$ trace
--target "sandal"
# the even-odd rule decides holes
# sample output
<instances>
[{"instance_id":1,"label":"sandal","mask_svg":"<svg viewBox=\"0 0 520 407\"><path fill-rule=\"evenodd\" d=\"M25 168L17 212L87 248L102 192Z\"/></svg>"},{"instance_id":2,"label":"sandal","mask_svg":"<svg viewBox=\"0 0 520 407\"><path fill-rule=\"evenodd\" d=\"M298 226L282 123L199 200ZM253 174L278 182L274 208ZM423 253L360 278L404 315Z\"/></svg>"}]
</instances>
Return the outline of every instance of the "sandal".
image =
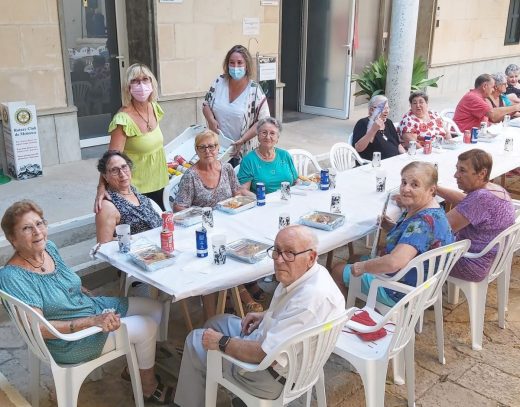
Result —
<instances>
[{"instance_id":1,"label":"sandal","mask_svg":"<svg viewBox=\"0 0 520 407\"><path fill-rule=\"evenodd\" d=\"M175 388L171 386L164 385L163 383L159 382L154 392L149 396L143 396L144 402L151 402L155 404L162 405L170 405Z\"/></svg>"}]
</instances>

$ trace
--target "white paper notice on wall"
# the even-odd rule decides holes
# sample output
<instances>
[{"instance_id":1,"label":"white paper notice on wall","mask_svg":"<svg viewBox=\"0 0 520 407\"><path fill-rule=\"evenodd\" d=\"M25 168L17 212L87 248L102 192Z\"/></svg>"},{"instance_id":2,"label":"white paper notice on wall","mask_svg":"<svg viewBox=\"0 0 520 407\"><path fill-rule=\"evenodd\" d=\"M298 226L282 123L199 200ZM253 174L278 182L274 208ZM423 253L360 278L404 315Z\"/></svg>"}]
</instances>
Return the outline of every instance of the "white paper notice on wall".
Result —
<instances>
[{"instance_id":1,"label":"white paper notice on wall","mask_svg":"<svg viewBox=\"0 0 520 407\"><path fill-rule=\"evenodd\" d=\"M279 4L279 0L261 0L260 2L261 6L278 6Z\"/></svg>"},{"instance_id":2,"label":"white paper notice on wall","mask_svg":"<svg viewBox=\"0 0 520 407\"><path fill-rule=\"evenodd\" d=\"M159 0L160 3L183 3L184 0Z\"/></svg>"},{"instance_id":3,"label":"white paper notice on wall","mask_svg":"<svg viewBox=\"0 0 520 407\"><path fill-rule=\"evenodd\" d=\"M261 81L272 80L276 80L276 73L277 69L276 64L276 56L258 56L258 62L259 80Z\"/></svg>"},{"instance_id":4,"label":"white paper notice on wall","mask_svg":"<svg viewBox=\"0 0 520 407\"><path fill-rule=\"evenodd\" d=\"M249 35L253 36L255 35L259 35L260 27L260 19L257 17L244 17L243 22L243 35Z\"/></svg>"}]
</instances>

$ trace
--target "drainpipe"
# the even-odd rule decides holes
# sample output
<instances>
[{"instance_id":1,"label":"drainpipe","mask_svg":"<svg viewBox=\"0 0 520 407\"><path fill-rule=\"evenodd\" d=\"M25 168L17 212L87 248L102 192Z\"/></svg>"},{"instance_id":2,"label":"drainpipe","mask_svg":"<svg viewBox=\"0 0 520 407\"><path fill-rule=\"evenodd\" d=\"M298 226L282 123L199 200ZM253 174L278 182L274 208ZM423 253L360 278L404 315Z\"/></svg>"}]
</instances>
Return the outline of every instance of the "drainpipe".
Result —
<instances>
[{"instance_id":1,"label":"drainpipe","mask_svg":"<svg viewBox=\"0 0 520 407\"><path fill-rule=\"evenodd\" d=\"M408 98L410 93L413 65L416 34L419 6L419 0L393 0L392 5L390 36L388 59L388 68L385 93L389 100L390 110L389 118L395 122L400 121L404 113L409 110Z\"/></svg>"}]
</instances>

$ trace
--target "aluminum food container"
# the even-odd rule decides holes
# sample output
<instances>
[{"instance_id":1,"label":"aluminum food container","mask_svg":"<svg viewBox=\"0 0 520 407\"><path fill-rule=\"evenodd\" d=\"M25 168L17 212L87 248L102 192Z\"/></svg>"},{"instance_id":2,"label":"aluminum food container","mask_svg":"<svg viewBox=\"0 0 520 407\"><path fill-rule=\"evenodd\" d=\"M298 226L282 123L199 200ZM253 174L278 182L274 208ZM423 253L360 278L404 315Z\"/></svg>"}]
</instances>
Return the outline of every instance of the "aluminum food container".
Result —
<instances>
[{"instance_id":1,"label":"aluminum food container","mask_svg":"<svg viewBox=\"0 0 520 407\"><path fill-rule=\"evenodd\" d=\"M267 256L267 252L266 251L271 245L246 238L237 240L226 245L226 251L229 256L241 261L249 263L256 263L260 261Z\"/></svg>"},{"instance_id":2,"label":"aluminum food container","mask_svg":"<svg viewBox=\"0 0 520 407\"><path fill-rule=\"evenodd\" d=\"M186 227L194 225L202 222L202 208L198 207L191 207L173 214L173 217L175 224Z\"/></svg>"},{"instance_id":3,"label":"aluminum food container","mask_svg":"<svg viewBox=\"0 0 520 407\"><path fill-rule=\"evenodd\" d=\"M462 142L462 137L456 137L458 138L453 138L448 140L444 140L444 142L442 144L442 149L453 150L457 149L461 147L463 143Z\"/></svg>"},{"instance_id":4,"label":"aluminum food container","mask_svg":"<svg viewBox=\"0 0 520 407\"><path fill-rule=\"evenodd\" d=\"M141 241L138 243L132 243L133 246L128 255L132 260L135 263L146 271L154 271L172 264L175 262L175 257L173 253L172 254L162 251L161 248L152 243L145 243Z\"/></svg>"},{"instance_id":5,"label":"aluminum food container","mask_svg":"<svg viewBox=\"0 0 520 407\"><path fill-rule=\"evenodd\" d=\"M256 206L256 198L248 196L236 196L222 201L217 204L216 209L220 210L227 213L234 214L247 210Z\"/></svg>"},{"instance_id":6,"label":"aluminum food container","mask_svg":"<svg viewBox=\"0 0 520 407\"><path fill-rule=\"evenodd\" d=\"M345 220L345 216L340 214L336 214L328 212L316 211L312 211L300 217L299 222L300 224L319 229L330 231L335 229L339 227L344 224Z\"/></svg>"}]
</instances>

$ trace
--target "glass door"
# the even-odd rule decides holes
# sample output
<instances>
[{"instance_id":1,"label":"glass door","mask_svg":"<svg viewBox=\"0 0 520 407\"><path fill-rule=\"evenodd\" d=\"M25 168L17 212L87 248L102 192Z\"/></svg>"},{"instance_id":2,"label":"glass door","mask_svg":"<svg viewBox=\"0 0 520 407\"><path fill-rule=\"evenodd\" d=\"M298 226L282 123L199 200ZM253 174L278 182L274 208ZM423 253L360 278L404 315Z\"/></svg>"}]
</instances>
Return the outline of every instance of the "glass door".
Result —
<instances>
[{"instance_id":1,"label":"glass door","mask_svg":"<svg viewBox=\"0 0 520 407\"><path fill-rule=\"evenodd\" d=\"M121 83L122 73L127 63L127 53L122 55L120 51L126 51L126 24L124 0L84 0L80 1L63 1L63 5L65 21L65 37L69 55L71 84L74 104L78 110L78 123L80 138L80 146L84 148L107 144L109 140L108 133L108 126L112 117L121 106Z\"/></svg>"},{"instance_id":2,"label":"glass door","mask_svg":"<svg viewBox=\"0 0 520 407\"><path fill-rule=\"evenodd\" d=\"M302 41L303 70L301 80L301 112L324 115L344 119L348 117L350 98L350 88L352 65L352 49L355 7L355 0L305 0L303 10L303 21L304 31Z\"/></svg>"}]
</instances>

